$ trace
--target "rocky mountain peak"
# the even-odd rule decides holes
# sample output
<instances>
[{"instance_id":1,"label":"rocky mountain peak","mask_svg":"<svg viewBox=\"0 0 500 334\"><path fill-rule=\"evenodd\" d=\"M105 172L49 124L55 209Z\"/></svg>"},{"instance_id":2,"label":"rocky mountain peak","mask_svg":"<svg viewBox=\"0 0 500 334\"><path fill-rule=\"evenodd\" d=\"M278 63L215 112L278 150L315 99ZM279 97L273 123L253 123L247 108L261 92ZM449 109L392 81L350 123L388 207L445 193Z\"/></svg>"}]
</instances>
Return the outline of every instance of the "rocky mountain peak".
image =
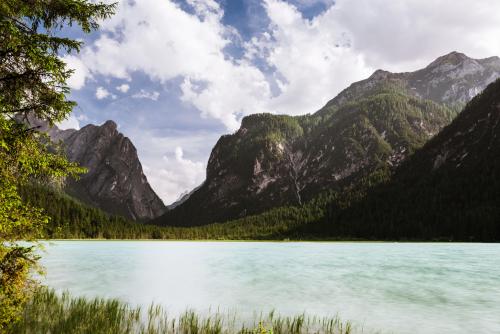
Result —
<instances>
[{"instance_id":1,"label":"rocky mountain peak","mask_svg":"<svg viewBox=\"0 0 500 334\"><path fill-rule=\"evenodd\" d=\"M327 103L326 107L337 108L350 101L370 95L378 91L399 89L417 97L427 99L439 103L444 103L452 107L460 108L488 85L500 77L500 58L494 57L483 59L474 59L455 51L437 59L424 68L415 72L393 73L382 70L377 70L367 79L354 83Z\"/></svg>"},{"instance_id":2,"label":"rocky mountain peak","mask_svg":"<svg viewBox=\"0 0 500 334\"><path fill-rule=\"evenodd\" d=\"M53 142L58 142L67 138L72 134L78 130L72 129L68 129L64 130L60 129L56 126L51 126L48 121L43 121L37 118L32 115L16 115L16 119L20 122L26 123L31 127L36 128L37 131L45 133L50 137Z\"/></svg>"},{"instance_id":3,"label":"rocky mountain peak","mask_svg":"<svg viewBox=\"0 0 500 334\"><path fill-rule=\"evenodd\" d=\"M441 66L446 65L451 65L456 66L461 64L467 61L470 61L474 59L470 58L464 54L456 51L454 51L446 55L440 57L427 66L427 68L432 68Z\"/></svg>"},{"instance_id":4,"label":"rocky mountain peak","mask_svg":"<svg viewBox=\"0 0 500 334\"><path fill-rule=\"evenodd\" d=\"M163 203L150 186L143 172L141 163L138 158L136 148L130 140L117 130L117 124L109 119L102 126L88 125L70 135L64 142L68 158L87 168L88 172L78 180L72 180L67 187L67 191L72 195L89 204L100 208L107 212L120 215L135 220L145 220L154 218L164 213L166 209Z\"/></svg>"},{"instance_id":5,"label":"rocky mountain peak","mask_svg":"<svg viewBox=\"0 0 500 334\"><path fill-rule=\"evenodd\" d=\"M369 78L369 80L384 80L388 78L388 77L393 74L391 72L380 69L377 69Z\"/></svg>"},{"instance_id":6,"label":"rocky mountain peak","mask_svg":"<svg viewBox=\"0 0 500 334\"><path fill-rule=\"evenodd\" d=\"M462 53L457 52L453 52L439 58L424 69L408 74L408 83L417 96L423 97L441 103L445 103L451 106L463 106L491 83L500 77L500 63L493 58L483 59L474 59L469 57Z\"/></svg>"},{"instance_id":7,"label":"rocky mountain peak","mask_svg":"<svg viewBox=\"0 0 500 334\"><path fill-rule=\"evenodd\" d=\"M105 129L108 131L113 131L117 130L117 124L112 120L108 120L101 126L104 130Z\"/></svg>"},{"instance_id":8,"label":"rocky mountain peak","mask_svg":"<svg viewBox=\"0 0 500 334\"><path fill-rule=\"evenodd\" d=\"M26 119L18 116L19 121L28 123L32 127L36 127L38 131L47 133L53 142L61 143L69 160L87 168L88 172L76 180L68 180L65 190L74 197L92 206L97 207L109 213L123 216L130 219L143 221L157 217L165 212L166 208L161 200L151 188L143 171L134 145L129 139L117 130L117 124L110 119L100 126L89 124L78 130L74 129L62 130L45 122L30 116Z\"/></svg>"},{"instance_id":9,"label":"rocky mountain peak","mask_svg":"<svg viewBox=\"0 0 500 334\"><path fill-rule=\"evenodd\" d=\"M482 63L486 65L494 66L495 67L500 68L500 57L496 56L492 56L481 60Z\"/></svg>"}]
</instances>

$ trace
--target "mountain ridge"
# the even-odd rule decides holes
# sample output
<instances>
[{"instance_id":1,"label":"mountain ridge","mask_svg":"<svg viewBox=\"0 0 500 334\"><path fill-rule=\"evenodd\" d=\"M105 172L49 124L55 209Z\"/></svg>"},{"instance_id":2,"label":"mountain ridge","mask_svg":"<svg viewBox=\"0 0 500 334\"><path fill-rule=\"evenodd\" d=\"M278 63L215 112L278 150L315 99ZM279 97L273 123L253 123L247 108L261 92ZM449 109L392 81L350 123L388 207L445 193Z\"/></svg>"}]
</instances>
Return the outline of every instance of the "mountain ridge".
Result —
<instances>
[{"instance_id":1,"label":"mountain ridge","mask_svg":"<svg viewBox=\"0 0 500 334\"><path fill-rule=\"evenodd\" d=\"M261 212L274 207L285 205L299 205L325 190L342 188L356 182L379 168L395 168L410 154L450 122L463 104L495 78L500 77L500 59L494 57L481 60L476 60L455 52L439 58L425 68L414 72L394 73L378 70L367 79L354 83L340 93L315 114L295 117L280 115L256 114L243 118L240 129L233 134L222 136L213 149L207 167L207 179L201 187L192 193L188 199L161 217L153 220L153 224L188 226L219 222Z\"/></svg>"}]
</instances>

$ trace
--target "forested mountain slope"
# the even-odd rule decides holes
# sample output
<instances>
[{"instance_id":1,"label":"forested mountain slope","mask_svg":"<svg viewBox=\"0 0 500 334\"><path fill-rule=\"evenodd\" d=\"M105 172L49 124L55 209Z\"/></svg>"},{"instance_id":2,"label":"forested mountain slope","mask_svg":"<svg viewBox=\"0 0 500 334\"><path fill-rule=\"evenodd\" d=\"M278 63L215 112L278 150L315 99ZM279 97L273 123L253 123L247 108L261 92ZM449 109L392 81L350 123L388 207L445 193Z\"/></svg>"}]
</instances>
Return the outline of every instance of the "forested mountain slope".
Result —
<instances>
[{"instance_id":1,"label":"forested mountain slope","mask_svg":"<svg viewBox=\"0 0 500 334\"><path fill-rule=\"evenodd\" d=\"M500 79L470 102L461 114L434 138L399 167L390 182L373 188L364 199L343 210L334 204L329 206L327 215L320 223L301 226L295 233L302 234L318 234L324 237L337 236L382 239L426 239L500 241Z\"/></svg>"},{"instance_id":2,"label":"forested mountain slope","mask_svg":"<svg viewBox=\"0 0 500 334\"><path fill-rule=\"evenodd\" d=\"M379 70L369 78L350 86L315 114L297 117L262 114L251 115L243 119L240 129L234 134L221 137L212 152L208 163L206 181L183 202L151 223L163 225L191 226L224 221L265 211L271 208L286 205L301 205L324 191L334 191L353 186L379 169L392 169L398 166L405 158L451 122L461 106L500 75L500 59L495 57L481 60L472 59L455 52L438 59L425 68L416 72L395 74Z\"/></svg>"}]
</instances>

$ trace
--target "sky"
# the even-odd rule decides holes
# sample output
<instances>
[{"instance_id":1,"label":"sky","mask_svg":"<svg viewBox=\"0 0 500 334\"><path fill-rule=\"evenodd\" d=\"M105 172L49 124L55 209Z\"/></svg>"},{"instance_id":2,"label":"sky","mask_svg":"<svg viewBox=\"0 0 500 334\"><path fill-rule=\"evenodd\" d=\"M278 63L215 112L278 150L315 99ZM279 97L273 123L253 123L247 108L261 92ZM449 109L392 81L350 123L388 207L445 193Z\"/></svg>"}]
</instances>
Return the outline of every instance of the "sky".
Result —
<instances>
[{"instance_id":1,"label":"sky","mask_svg":"<svg viewBox=\"0 0 500 334\"><path fill-rule=\"evenodd\" d=\"M500 0L265 0L120 0L115 16L101 23L99 31L84 35L69 27L67 34L86 42L80 53L64 55L64 61L75 71L69 82L72 97L78 104L70 118L59 125L63 128L80 128L90 123L101 124L110 118L117 123L120 131L134 142L149 183L165 203L169 204L204 181L206 166L211 150L221 135L236 132L244 115L263 112L294 115L313 113L351 83L365 78L378 68L393 71L411 71L424 67L438 57L453 51L461 51L474 58L484 58L500 54Z\"/></svg>"}]
</instances>

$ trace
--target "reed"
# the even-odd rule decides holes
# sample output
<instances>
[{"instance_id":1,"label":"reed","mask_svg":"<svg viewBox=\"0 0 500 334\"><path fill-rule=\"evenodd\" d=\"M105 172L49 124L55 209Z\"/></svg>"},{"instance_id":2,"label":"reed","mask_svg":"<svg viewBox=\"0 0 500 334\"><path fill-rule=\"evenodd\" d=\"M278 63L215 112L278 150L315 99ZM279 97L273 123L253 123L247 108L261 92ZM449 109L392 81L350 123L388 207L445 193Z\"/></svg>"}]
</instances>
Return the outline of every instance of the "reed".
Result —
<instances>
[{"instance_id":1,"label":"reed","mask_svg":"<svg viewBox=\"0 0 500 334\"><path fill-rule=\"evenodd\" d=\"M12 333L90 333L94 334L105 333L113 334L126 333L157 334L221 334L225 333L256 334L296 334L309 333L342 334L354 333L353 326L347 322L343 322L337 317L328 318L318 317L310 317L303 314L295 316L281 316L273 311L265 315L256 316L253 320L246 322L238 320L236 315L224 314L217 311L205 315L201 315L191 310L186 311L178 317L170 317L160 305L152 305L146 309L135 307L115 299L73 297L66 293L59 294L49 288L39 288L25 307L21 319L12 329Z\"/></svg>"}]
</instances>

